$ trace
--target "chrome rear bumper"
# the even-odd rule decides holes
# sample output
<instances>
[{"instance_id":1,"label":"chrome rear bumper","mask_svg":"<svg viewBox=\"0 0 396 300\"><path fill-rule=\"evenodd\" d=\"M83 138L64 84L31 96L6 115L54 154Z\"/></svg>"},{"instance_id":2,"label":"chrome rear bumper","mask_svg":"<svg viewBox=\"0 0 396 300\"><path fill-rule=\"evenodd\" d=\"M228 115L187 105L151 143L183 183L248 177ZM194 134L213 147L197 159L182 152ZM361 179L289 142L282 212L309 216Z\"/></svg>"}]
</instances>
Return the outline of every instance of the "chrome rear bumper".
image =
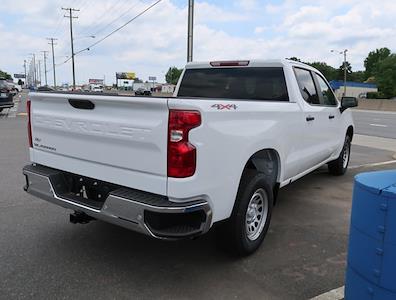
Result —
<instances>
[{"instance_id":1,"label":"chrome rear bumper","mask_svg":"<svg viewBox=\"0 0 396 300\"><path fill-rule=\"evenodd\" d=\"M208 202L202 200L179 203L169 201L167 197L123 187L118 187L109 192L103 201L99 202L72 194L65 179L64 172L39 165L33 164L23 167L23 173L26 178L26 185L23 189L30 194L68 209L84 213L94 218L125 227L129 229L149 235L156 238L167 239L174 239L194 237L207 232L211 224L212 213Z\"/></svg>"}]
</instances>

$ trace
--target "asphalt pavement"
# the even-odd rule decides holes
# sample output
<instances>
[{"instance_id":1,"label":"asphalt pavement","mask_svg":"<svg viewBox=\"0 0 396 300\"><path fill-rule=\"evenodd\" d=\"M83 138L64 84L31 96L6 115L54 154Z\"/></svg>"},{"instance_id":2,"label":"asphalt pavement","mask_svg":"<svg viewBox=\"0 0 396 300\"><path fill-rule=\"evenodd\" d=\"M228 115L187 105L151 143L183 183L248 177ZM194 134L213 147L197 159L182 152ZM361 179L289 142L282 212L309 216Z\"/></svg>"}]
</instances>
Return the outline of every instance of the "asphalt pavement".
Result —
<instances>
[{"instance_id":1,"label":"asphalt pavement","mask_svg":"<svg viewBox=\"0 0 396 300\"><path fill-rule=\"evenodd\" d=\"M24 181L21 170L28 161L26 129L25 98L22 97L15 117L2 117L0 121L0 299L229 299L307 299L344 285L344 280L353 180L354 175L363 171L395 168L396 164L380 166L370 165L392 159L393 152L357 145L352 146L351 168L345 176L338 177L330 176L324 167L286 187L281 189L269 232L262 247L251 257L240 259L230 256L218 245L215 230L198 239L173 242L158 241L116 226L97 221L84 225L73 225L68 222L68 211L26 194L22 189ZM363 120L359 120L357 131L362 134L369 133ZM375 135L382 135L382 128L376 127Z\"/></svg>"},{"instance_id":2,"label":"asphalt pavement","mask_svg":"<svg viewBox=\"0 0 396 300\"><path fill-rule=\"evenodd\" d=\"M358 134L388 138L396 139L396 112L370 111L357 110L353 110L353 116L356 128L355 132Z\"/></svg>"}]
</instances>

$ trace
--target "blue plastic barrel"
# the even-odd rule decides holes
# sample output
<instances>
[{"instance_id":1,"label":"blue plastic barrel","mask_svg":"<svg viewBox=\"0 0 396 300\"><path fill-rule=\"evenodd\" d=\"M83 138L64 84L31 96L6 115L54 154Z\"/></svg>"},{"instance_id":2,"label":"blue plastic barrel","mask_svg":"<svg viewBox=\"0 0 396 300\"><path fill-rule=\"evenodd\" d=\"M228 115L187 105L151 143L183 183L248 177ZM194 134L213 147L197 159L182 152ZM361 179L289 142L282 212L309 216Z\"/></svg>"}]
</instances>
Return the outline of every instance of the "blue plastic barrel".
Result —
<instances>
[{"instance_id":1,"label":"blue plastic barrel","mask_svg":"<svg viewBox=\"0 0 396 300\"><path fill-rule=\"evenodd\" d=\"M363 173L356 176L353 194L353 198L346 279L345 294L345 300L396 300L396 170L376 172Z\"/></svg>"}]
</instances>

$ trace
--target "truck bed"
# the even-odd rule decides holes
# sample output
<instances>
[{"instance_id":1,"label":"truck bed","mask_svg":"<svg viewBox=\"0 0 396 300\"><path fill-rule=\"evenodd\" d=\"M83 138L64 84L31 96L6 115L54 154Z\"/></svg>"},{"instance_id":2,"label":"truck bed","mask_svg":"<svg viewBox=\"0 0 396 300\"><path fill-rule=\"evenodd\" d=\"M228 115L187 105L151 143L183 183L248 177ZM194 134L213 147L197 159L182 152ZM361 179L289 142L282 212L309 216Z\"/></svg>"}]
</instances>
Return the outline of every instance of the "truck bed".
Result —
<instances>
[{"instance_id":1,"label":"truck bed","mask_svg":"<svg viewBox=\"0 0 396 300\"><path fill-rule=\"evenodd\" d=\"M28 94L31 101L32 131L33 148L30 149L33 162L55 168L132 188L146 190L165 195L167 183L167 143L168 99L157 97L140 97L98 93L71 92L38 92Z\"/></svg>"}]
</instances>

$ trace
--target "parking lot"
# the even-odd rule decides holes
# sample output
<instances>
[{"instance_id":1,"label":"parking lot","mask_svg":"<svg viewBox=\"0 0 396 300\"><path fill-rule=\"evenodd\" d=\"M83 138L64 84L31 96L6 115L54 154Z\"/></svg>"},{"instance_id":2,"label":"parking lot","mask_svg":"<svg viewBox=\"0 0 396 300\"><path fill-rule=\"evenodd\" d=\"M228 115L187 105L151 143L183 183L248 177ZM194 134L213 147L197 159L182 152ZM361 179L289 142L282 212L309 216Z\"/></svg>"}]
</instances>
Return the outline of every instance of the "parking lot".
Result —
<instances>
[{"instance_id":1,"label":"parking lot","mask_svg":"<svg viewBox=\"0 0 396 300\"><path fill-rule=\"evenodd\" d=\"M28 162L25 103L26 92L17 97L17 105L11 112L5 111L0 114L0 209L0 290L2 299L18 298L57 299L89 298L104 299L281 299L308 299L344 285L344 280L353 180L354 175L363 171L395 168L396 162L392 148L396 139L394 114L355 111L357 142L352 147L351 167L345 176L337 177L330 176L325 168L316 171L281 190L273 216L271 227L262 247L250 257L239 259L229 256L218 244L214 230L199 239L174 242L157 241L122 228L97 221L86 225L72 225L68 220L69 215L66 210L33 197L23 192L24 178L20 169ZM383 145L371 136L385 138Z\"/></svg>"}]
</instances>

